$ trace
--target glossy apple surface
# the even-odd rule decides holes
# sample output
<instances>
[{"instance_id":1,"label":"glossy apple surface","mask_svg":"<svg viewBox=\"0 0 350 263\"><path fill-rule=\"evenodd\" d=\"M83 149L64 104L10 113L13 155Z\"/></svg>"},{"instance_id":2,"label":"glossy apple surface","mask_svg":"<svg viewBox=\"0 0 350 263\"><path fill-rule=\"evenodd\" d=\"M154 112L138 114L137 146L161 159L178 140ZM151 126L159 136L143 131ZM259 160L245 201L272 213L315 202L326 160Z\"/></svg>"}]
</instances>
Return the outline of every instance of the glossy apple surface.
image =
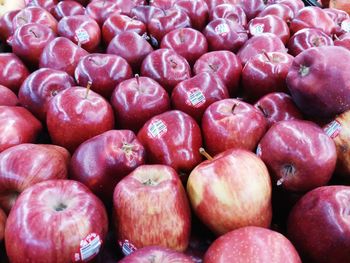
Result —
<instances>
[{"instance_id":1,"label":"glossy apple surface","mask_svg":"<svg viewBox=\"0 0 350 263\"><path fill-rule=\"evenodd\" d=\"M11 90L4 86L0 85L0 106L15 106L19 104L18 99L15 93Z\"/></svg>"},{"instance_id":2,"label":"glossy apple surface","mask_svg":"<svg viewBox=\"0 0 350 263\"><path fill-rule=\"evenodd\" d=\"M336 39L334 41L334 45L336 46L340 46L348 49L349 51L350 49L350 33L346 33L344 34L343 34Z\"/></svg>"},{"instance_id":3,"label":"glossy apple surface","mask_svg":"<svg viewBox=\"0 0 350 263\"><path fill-rule=\"evenodd\" d=\"M138 5L134 7L133 7L130 12L130 16L133 17L147 25L150 20L153 16L159 16L163 14L164 14L162 9L154 6L148 5Z\"/></svg>"},{"instance_id":4,"label":"glossy apple surface","mask_svg":"<svg viewBox=\"0 0 350 263\"><path fill-rule=\"evenodd\" d=\"M294 17L294 13L292 9L288 6L282 3L278 4L278 3L274 4L269 5L258 14L258 17L263 17L267 15L274 15L281 18L282 19L289 24L290 22Z\"/></svg>"},{"instance_id":5,"label":"glossy apple surface","mask_svg":"<svg viewBox=\"0 0 350 263\"><path fill-rule=\"evenodd\" d=\"M38 6L43 8L50 12L51 12L54 7L58 4L58 0L31 0L28 5L29 6Z\"/></svg>"},{"instance_id":6,"label":"glossy apple surface","mask_svg":"<svg viewBox=\"0 0 350 263\"><path fill-rule=\"evenodd\" d=\"M350 3L348 1L344 0L338 0L334 1L330 1L329 3L329 7L331 8L343 10L347 12L349 15L350 13Z\"/></svg>"},{"instance_id":7,"label":"glossy apple surface","mask_svg":"<svg viewBox=\"0 0 350 263\"><path fill-rule=\"evenodd\" d=\"M85 14L85 9L81 4L76 1L65 0L58 3L51 12L56 19L59 20L66 16L83 15Z\"/></svg>"},{"instance_id":8,"label":"glossy apple surface","mask_svg":"<svg viewBox=\"0 0 350 263\"><path fill-rule=\"evenodd\" d=\"M224 18L230 20L239 24L245 27L247 24L247 20L246 15L242 7L238 5L226 4L220 4L215 7L210 13L210 18L209 16L210 21L214 20L218 18Z\"/></svg>"},{"instance_id":9,"label":"glossy apple surface","mask_svg":"<svg viewBox=\"0 0 350 263\"><path fill-rule=\"evenodd\" d=\"M121 7L118 2L119 1L109 0L94 0L89 3L86 7L85 14L89 16L93 19L94 19L101 27L103 24L110 15L117 13L121 13Z\"/></svg>"},{"instance_id":10,"label":"glossy apple surface","mask_svg":"<svg viewBox=\"0 0 350 263\"><path fill-rule=\"evenodd\" d=\"M12 21L13 19L17 14L20 10L15 10L7 12L2 16L0 16L0 39L4 42L11 36L12 36L14 32L13 27Z\"/></svg>"},{"instance_id":11,"label":"glossy apple surface","mask_svg":"<svg viewBox=\"0 0 350 263\"><path fill-rule=\"evenodd\" d=\"M258 15L266 6L265 3L267 1L261 0L240 0L239 3L242 7L245 12L248 21L252 19Z\"/></svg>"},{"instance_id":12,"label":"glossy apple surface","mask_svg":"<svg viewBox=\"0 0 350 263\"><path fill-rule=\"evenodd\" d=\"M174 4L175 7L180 9L184 11L189 17L191 21L192 28L193 28L200 31L204 28L207 22L209 12L209 8L204 0L194 0L190 1L184 0L177 0Z\"/></svg>"}]
</instances>

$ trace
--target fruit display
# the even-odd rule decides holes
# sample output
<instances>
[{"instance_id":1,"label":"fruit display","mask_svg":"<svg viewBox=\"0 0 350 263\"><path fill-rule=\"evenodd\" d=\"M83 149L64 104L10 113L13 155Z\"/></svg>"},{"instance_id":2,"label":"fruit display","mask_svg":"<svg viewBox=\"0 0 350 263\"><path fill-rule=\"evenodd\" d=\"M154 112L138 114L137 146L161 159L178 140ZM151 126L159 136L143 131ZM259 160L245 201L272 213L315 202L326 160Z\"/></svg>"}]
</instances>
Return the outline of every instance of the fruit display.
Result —
<instances>
[{"instance_id":1,"label":"fruit display","mask_svg":"<svg viewBox=\"0 0 350 263\"><path fill-rule=\"evenodd\" d=\"M0 263L9 263L238 263L350 263L350 1L343 0L0 0Z\"/></svg>"}]
</instances>

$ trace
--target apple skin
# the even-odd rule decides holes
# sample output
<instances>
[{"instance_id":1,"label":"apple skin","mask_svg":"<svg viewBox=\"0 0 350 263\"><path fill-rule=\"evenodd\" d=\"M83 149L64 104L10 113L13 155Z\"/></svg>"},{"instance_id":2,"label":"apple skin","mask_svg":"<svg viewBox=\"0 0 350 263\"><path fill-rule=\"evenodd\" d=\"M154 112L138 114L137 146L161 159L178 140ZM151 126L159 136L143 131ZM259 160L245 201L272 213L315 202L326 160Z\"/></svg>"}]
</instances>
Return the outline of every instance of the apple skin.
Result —
<instances>
[{"instance_id":1,"label":"apple skin","mask_svg":"<svg viewBox=\"0 0 350 263\"><path fill-rule=\"evenodd\" d=\"M334 40L334 45L336 46L340 46L346 48L350 51L350 33L345 33L338 37L339 38Z\"/></svg>"},{"instance_id":2,"label":"apple skin","mask_svg":"<svg viewBox=\"0 0 350 263\"><path fill-rule=\"evenodd\" d=\"M219 51L215 51L209 52L201 56L196 62L193 67L193 71L195 75L196 75L202 72L215 73L217 74L219 78L223 81L228 90L231 97L237 94L238 88L239 88L242 69L241 61L239 59L235 54L229 51L225 50L221 50Z\"/></svg>"},{"instance_id":3,"label":"apple skin","mask_svg":"<svg viewBox=\"0 0 350 263\"><path fill-rule=\"evenodd\" d=\"M1 152L13 146L24 143L30 143L34 142L37 138L42 129L42 124L26 109L22 107L16 106L0 106L0 152Z\"/></svg>"},{"instance_id":4,"label":"apple skin","mask_svg":"<svg viewBox=\"0 0 350 263\"><path fill-rule=\"evenodd\" d=\"M172 263L176 262L187 263L194 263L194 261L188 256L182 253L166 248L158 246L148 246L137 250L130 255L126 257L119 261L119 263L140 263L144 262L152 257L153 263Z\"/></svg>"},{"instance_id":5,"label":"apple skin","mask_svg":"<svg viewBox=\"0 0 350 263\"><path fill-rule=\"evenodd\" d=\"M350 3L348 1L344 0L338 0L334 1L330 1L329 3L329 7L335 9L339 9L345 11L349 14L350 14Z\"/></svg>"},{"instance_id":6,"label":"apple skin","mask_svg":"<svg viewBox=\"0 0 350 263\"><path fill-rule=\"evenodd\" d=\"M58 0L31 0L27 6L36 6L41 7L47 10L47 11L51 12L54 7L58 4Z\"/></svg>"},{"instance_id":7,"label":"apple skin","mask_svg":"<svg viewBox=\"0 0 350 263\"><path fill-rule=\"evenodd\" d=\"M220 237L212 243L205 255L204 259L204 263L214 263L233 262L238 263L249 262L272 263L302 263L299 255L292 243L284 236L277 232L264 228L252 226L248 226L230 232Z\"/></svg>"},{"instance_id":8,"label":"apple skin","mask_svg":"<svg viewBox=\"0 0 350 263\"><path fill-rule=\"evenodd\" d=\"M213 103L207 108L203 115L201 126L206 149L209 153L214 155L222 152L228 149L234 148L239 149L244 149L249 151L253 151L262 137L265 133L267 128L267 122L262 112L251 105L237 99L225 99Z\"/></svg>"},{"instance_id":9,"label":"apple skin","mask_svg":"<svg viewBox=\"0 0 350 263\"><path fill-rule=\"evenodd\" d=\"M6 1L2 2L1 6L0 7L0 19L8 12L14 11L16 10L20 10L25 8L26 4L24 0L19 0L17 1Z\"/></svg>"},{"instance_id":10,"label":"apple skin","mask_svg":"<svg viewBox=\"0 0 350 263\"><path fill-rule=\"evenodd\" d=\"M324 46L309 49L298 55L294 60L286 79L288 87L294 101L300 110L305 114L311 117L318 118L333 118L336 114L340 114L350 108L350 75L346 73L350 70L348 62L350 59L350 51L342 47L332 46Z\"/></svg>"},{"instance_id":11,"label":"apple skin","mask_svg":"<svg viewBox=\"0 0 350 263\"><path fill-rule=\"evenodd\" d=\"M333 8L324 8L323 11L325 11L333 20L337 25L341 25L341 23L345 20L350 18L349 14L346 12L345 11Z\"/></svg>"},{"instance_id":12,"label":"apple skin","mask_svg":"<svg viewBox=\"0 0 350 263\"><path fill-rule=\"evenodd\" d=\"M142 22L147 25L153 16L159 16L164 15L163 10L157 7L148 5L138 5L134 7L133 7L130 12L130 17L134 17L138 20Z\"/></svg>"},{"instance_id":13,"label":"apple skin","mask_svg":"<svg viewBox=\"0 0 350 263\"><path fill-rule=\"evenodd\" d=\"M26 67L23 63L15 54L11 53L0 53L0 68L2 69L0 72L0 85L2 85L8 88L14 92L17 93L20 87L24 80L28 77L29 73L28 69Z\"/></svg>"},{"instance_id":14,"label":"apple skin","mask_svg":"<svg viewBox=\"0 0 350 263\"><path fill-rule=\"evenodd\" d=\"M219 236L238 228L246 226L253 226L269 227L271 222L272 215L271 194L272 188L268 171L264 163L254 154L245 150L237 149L231 149L215 156L212 160L208 160L203 162L193 169L187 181L187 192L194 211L200 220L212 231Z\"/></svg>"},{"instance_id":15,"label":"apple skin","mask_svg":"<svg viewBox=\"0 0 350 263\"><path fill-rule=\"evenodd\" d=\"M209 10L209 12L213 12L212 11L215 7L219 5L226 4L235 5L240 4L240 0L203 0L207 3Z\"/></svg>"},{"instance_id":16,"label":"apple skin","mask_svg":"<svg viewBox=\"0 0 350 263\"><path fill-rule=\"evenodd\" d=\"M273 4L269 5L256 16L259 17L263 17L267 15L274 15L282 19L287 23L289 24L290 22L294 17L294 13L292 9L287 5L283 4Z\"/></svg>"},{"instance_id":17,"label":"apple skin","mask_svg":"<svg viewBox=\"0 0 350 263\"><path fill-rule=\"evenodd\" d=\"M149 5L152 6L165 10L169 9L169 8L173 7L176 1L177 0L149 0Z\"/></svg>"},{"instance_id":18,"label":"apple skin","mask_svg":"<svg viewBox=\"0 0 350 263\"><path fill-rule=\"evenodd\" d=\"M39 65L40 68L50 68L67 72L69 75L74 76L74 72L76 67L81 59L85 56L89 54L87 51L75 44L70 40L64 37L57 37L46 45L41 55Z\"/></svg>"},{"instance_id":19,"label":"apple skin","mask_svg":"<svg viewBox=\"0 0 350 263\"><path fill-rule=\"evenodd\" d=\"M4 86L0 85L0 106L15 106L19 104L18 98L17 97L15 93L11 90Z\"/></svg>"},{"instance_id":20,"label":"apple skin","mask_svg":"<svg viewBox=\"0 0 350 263\"><path fill-rule=\"evenodd\" d=\"M189 172L203 160L199 152L199 148L202 146L202 138L200 128L194 119L187 114L177 110L173 110L155 116L146 122L145 124L138 133L137 137L146 149L146 156L148 163L156 163L168 165L175 169L180 175L183 180L185 180Z\"/></svg>"},{"instance_id":21,"label":"apple skin","mask_svg":"<svg viewBox=\"0 0 350 263\"><path fill-rule=\"evenodd\" d=\"M87 5L85 10L85 14L89 16L93 19L101 26L103 25L103 24L110 15L118 13L121 13L121 7L118 3L117 1L109 0L95 0L93 1L92 1Z\"/></svg>"},{"instance_id":22,"label":"apple skin","mask_svg":"<svg viewBox=\"0 0 350 263\"><path fill-rule=\"evenodd\" d=\"M243 9L240 5L224 4L220 4L215 7L210 13L210 18L209 16L210 21L212 21L218 18L224 18L230 20L239 24L243 26L244 27L246 27L247 23L247 18L245 13Z\"/></svg>"},{"instance_id":23,"label":"apple skin","mask_svg":"<svg viewBox=\"0 0 350 263\"><path fill-rule=\"evenodd\" d=\"M255 101L259 99L265 95L272 92L288 92L286 81L287 74L293 62L294 57L286 53L282 52L265 52L267 53L258 54L250 59L245 65L242 71L242 75L241 82L243 87L243 91L246 98L250 101Z\"/></svg>"},{"instance_id":24,"label":"apple skin","mask_svg":"<svg viewBox=\"0 0 350 263\"><path fill-rule=\"evenodd\" d=\"M5 230L5 226L7 218L6 214L5 213L1 208L0 210L0 243L2 243L4 239Z\"/></svg>"},{"instance_id":25,"label":"apple skin","mask_svg":"<svg viewBox=\"0 0 350 263\"><path fill-rule=\"evenodd\" d=\"M2 16L0 18L0 39L2 42L6 42L6 41L9 37L13 35L14 32L13 27L12 21L14 17L18 14L20 10L15 10L7 12Z\"/></svg>"},{"instance_id":26,"label":"apple skin","mask_svg":"<svg viewBox=\"0 0 350 263\"><path fill-rule=\"evenodd\" d=\"M60 20L64 17L66 16L83 15L85 14L85 9L82 5L75 1L66 0L58 3L51 12L54 17L58 20Z\"/></svg>"},{"instance_id":27,"label":"apple skin","mask_svg":"<svg viewBox=\"0 0 350 263\"><path fill-rule=\"evenodd\" d=\"M305 7L305 5L303 1L301 0L272 0L272 3L275 3L287 5L294 13L294 17L296 16L301 9ZM271 0L267 0L269 1Z\"/></svg>"},{"instance_id":28,"label":"apple skin","mask_svg":"<svg viewBox=\"0 0 350 263\"><path fill-rule=\"evenodd\" d=\"M192 117L199 123L200 123L205 110L213 103L220 100L224 99L229 98L229 94L226 87L218 76L214 73L202 72L187 80L180 82L174 89L171 96L171 101L173 109L180 110L188 114ZM199 99L194 96L194 94L199 94Z\"/></svg>"},{"instance_id":29,"label":"apple skin","mask_svg":"<svg viewBox=\"0 0 350 263\"><path fill-rule=\"evenodd\" d=\"M126 239L137 248L141 248L147 246L163 246L181 252L186 250L189 242L191 227L191 214L186 192L178 175L175 170L167 165L144 165L140 166L120 181L115 188L113 198L114 225L116 230L116 237L118 241L123 243Z\"/></svg>"},{"instance_id":30,"label":"apple skin","mask_svg":"<svg viewBox=\"0 0 350 263\"><path fill-rule=\"evenodd\" d=\"M68 164L70 160L70 155L67 150L61 147L52 145L29 144L25 143L14 146L0 153L0 205L6 213L9 213L17 198L24 190L37 183L48 180L55 179L66 179L68 176Z\"/></svg>"},{"instance_id":31,"label":"apple skin","mask_svg":"<svg viewBox=\"0 0 350 263\"><path fill-rule=\"evenodd\" d=\"M58 93L53 99L50 100L47 109L47 117L46 121L48 130L53 143L64 147L72 153L80 144L89 139L106 131L113 129L114 125L114 119L112 107L110 105L103 97L93 91L89 91L85 88L81 87L72 87Z\"/></svg>"},{"instance_id":32,"label":"apple skin","mask_svg":"<svg viewBox=\"0 0 350 263\"><path fill-rule=\"evenodd\" d=\"M170 93L177 84L182 81L191 77L191 68L186 59L179 55L174 51L170 49L158 49L149 54L143 61L141 67L141 75L152 78L160 84L164 88Z\"/></svg>"},{"instance_id":33,"label":"apple skin","mask_svg":"<svg viewBox=\"0 0 350 263\"><path fill-rule=\"evenodd\" d=\"M293 208L289 216L287 226L288 231L288 236L301 254L306 256L304 262L332 263L349 262L350 258L349 253L347 253L348 245L350 241L350 227L347 218L347 214L343 211L348 211L349 207L350 193L350 186L323 186L306 193L297 203Z\"/></svg>"},{"instance_id":34,"label":"apple skin","mask_svg":"<svg viewBox=\"0 0 350 263\"><path fill-rule=\"evenodd\" d=\"M137 76L134 78L121 82L114 90L111 97L111 104L114 110L116 118L118 121L118 126L123 129L129 129L137 133L148 120L155 116L170 110L170 100L169 96L163 87L160 86L157 82L150 78Z\"/></svg>"},{"instance_id":35,"label":"apple skin","mask_svg":"<svg viewBox=\"0 0 350 263\"><path fill-rule=\"evenodd\" d=\"M257 101L254 105L257 109L261 110L267 120L268 129L273 125L279 121L295 119L304 119L302 114L293 101L290 95L280 92L274 92L266 95Z\"/></svg>"},{"instance_id":36,"label":"apple skin","mask_svg":"<svg viewBox=\"0 0 350 263\"><path fill-rule=\"evenodd\" d=\"M240 0L239 3L240 5L243 9L244 10L247 17L248 22L249 21L257 16L261 11L265 9L266 6L264 2L266 1L264 0Z\"/></svg>"},{"instance_id":37,"label":"apple skin","mask_svg":"<svg viewBox=\"0 0 350 263\"><path fill-rule=\"evenodd\" d=\"M126 60L119 56L111 54L102 54L94 53L86 56L80 60L75 70L75 78L78 84L83 87L87 86L89 81L92 81L91 89L102 96L109 100L114 89L119 83L123 81L132 77L132 70Z\"/></svg>"},{"instance_id":38,"label":"apple skin","mask_svg":"<svg viewBox=\"0 0 350 263\"><path fill-rule=\"evenodd\" d=\"M91 234L96 234L99 238L101 243L104 243L108 228L108 220L106 210L100 200L94 195L81 183L70 180L49 180L37 184L25 190L19 197L11 211L8 217L5 232L5 243L7 253L11 262L16 263L28 261L33 262L53 263L78 262L75 258L80 255L80 249L85 247L83 241ZM97 251L100 249L97 242Z\"/></svg>"},{"instance_id":39,"label":"apple skin","mask_svg":"<svg viewBox=\"0 0 350 263\"><path fill-rule=\"evenodd\" d=\"M304 28L295 33L290 39L288 43L288 51L291 55L296 56L305 50L313 47L326 46L333 46L334 44L332 38L325 33L321 30L313 28Z\"/></svg>"},{"instance_id":40,"label":"apple skin","mask_svg":"<svg viewBox=\"0 0 350 263\"><path fill-rule=\"evenodd\" d=\"M70 173L71 179L79 181L85 184L89 189L106 203L110 202L112 200L114 188L119 181L139 166L145 163L145 150L138 140L133 132L128 130L111 130L94 137L81 144L74 153L70 165ZM89 159L89 163L85 161Z\"/></svg>"},{"instance_id":41,"label":"apple skin","mask_svg":"<svg viewBox=\"0 0 350 263\"><path fill-rule=\"evenodd\" d=\"M205 1L203 0L194 0L190 1L184 0L177 0L174 5L174 7L178 8L184 11L189 17L191 21L192 28L193 28L199 31L202 31L207 23L209 13L209 9Z\"/></svg>"},{"instance_id":42,"label":"apple skin","mask_svg":"<svg viewBox=\"0 0 350 263\"><path fill-rule=\"evenodd\" d=\"M331 178L335 168L337 157L336 148L334 142L325 133L322 129L315 124L311 122L300 120L288 120L281 121L272 126L263 137L260 142L257 149L257 154L264 162L267 166L275 182L280 186L289 191L300 192L305 192L327 184Z\"/></svg>"},{"instance_id":43,"label":"apple skin","mask_svg":"<svg viewBox=\"0 0 350 263\"><path fill-rule=\"evenodd\" d=\"M22 84L20 89L18 93L18 97L20 104L29 110L33 115L44 123L45 123L46 119L47 106L49 101L56 95L61 91L69 88L75 85L74 79L64 71L46 68L42 68L29 75L26 79Z\"/></svg>"}]
</instances>

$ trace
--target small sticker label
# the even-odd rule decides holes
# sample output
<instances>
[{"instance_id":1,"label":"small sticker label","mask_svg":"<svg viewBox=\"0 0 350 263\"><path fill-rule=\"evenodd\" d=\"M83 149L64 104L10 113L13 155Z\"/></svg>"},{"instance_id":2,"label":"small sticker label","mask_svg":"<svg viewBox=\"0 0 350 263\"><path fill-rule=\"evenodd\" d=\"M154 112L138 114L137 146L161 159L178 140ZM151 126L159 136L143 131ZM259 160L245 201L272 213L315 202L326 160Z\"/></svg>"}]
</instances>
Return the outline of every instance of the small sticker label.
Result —
<instances>
[{"instance_id":1,"label":"small sticker label","mask_svg":"<svg viewBox=\"0 0 350 263\"><path fill-rule=\"evenodd\" d=\"M341 29L348 33L350 32L350 21L348 20L346 20L342 22L341 25Z\"/></svg>"},{"instance_id":2,"label":"small sticker label","mask_svg":"<svg viewBox=\"0 0 350 263\"><path fill-rule=\"evenodd\" d=\"M193 106L193 107L197 108L204 104L206 101L206 99L204 95L200 89L198 88L194 88L187 92L187 98L186 102L189 106Z\"/></svg>"},{"instance_id":3,"label":"small sticker label","mask_svg":"<svg viewBox=\"0 0 350 263\"><path fill-rule=\"evenodd\" d=\"M341 130L341 124L336 120L335 120L331 122L324 128L325 133L331 138L333 139L337 137L339 134Z\"/></svg>"},{"instance_id":4,"label":"small sticker label","mask_svg":"<svg viewBox=\"0 0 350 263\"><path fill-rule=\"evenodd\" d=\"M80 242L80 248L79 253L75 253L74 258L74 262L86 262L90 260L98 254L100 250L102 243L102 242L99 235L95 233L91 233L84 239Z\"/></svg>"},{"instance_id":5,"label":"small sticker label","mask_svg":"<svg viewBox=\"0 0 350 263\"><path fill-rule=\"evenodd\" d=\"M259 35L263 33L264 33L264 24L259 24L255 25L252 29L252 30L251 34L254 35Z\"/></svg>"},{"instance_id":6,"label":"small sticker label","mask_svg":"<svg viewBox=\"0 0 350 263\"><path fill-rule=\"evenodd\" d=\"M262 154L261 145L259 144L256 149L256 155L259 157L261 157Z\"/></svg>"},{"instance_id":7,"label":"small sticker label","mask_svg":"<svg viewBox=\"0 0 350 263\"><path fill-rule=\"evenodd\" d=\"M75 38L77 42L81 44L85 44L85 43L89 42L90 38L88 32L84 29L81 28L75 31Z\"/></svg>"},{"instance_id":8,"label":"small sticker label","mask_svg":"<svg viewBox=\"0 0 350 263\"><path fill-rule=\"evenodd\" d=\"M165 123L161 120L154 120L150 125L148 128L148 133L149 137L156 138L161 138L167 131L167 127Z\"/></svg>"},{"instance_id":9,"label":"small sticker label","mask_svg":"<svg viewBox=\"0 0 350 263\"><path fill-rule=\"evenodd\" d=\"M225 23L221 23L223 24L220 24L215 27L215 31L218 35L225 36L229 33L230 29L229 31L229 26Z\"/></svg>"},{"instance_id":10,"label":"small sticker label","mask_svg":"<svg viewBox=\"0 0 350 263\"><path fill-rule=\"evenodd\" d=\"M131 254L138 249L132 244L131 244L129 240L125 240L123 241L119 241L118 243L121 249L123 254L126 256L130 255Z\"/></svg>"}]
</instances>

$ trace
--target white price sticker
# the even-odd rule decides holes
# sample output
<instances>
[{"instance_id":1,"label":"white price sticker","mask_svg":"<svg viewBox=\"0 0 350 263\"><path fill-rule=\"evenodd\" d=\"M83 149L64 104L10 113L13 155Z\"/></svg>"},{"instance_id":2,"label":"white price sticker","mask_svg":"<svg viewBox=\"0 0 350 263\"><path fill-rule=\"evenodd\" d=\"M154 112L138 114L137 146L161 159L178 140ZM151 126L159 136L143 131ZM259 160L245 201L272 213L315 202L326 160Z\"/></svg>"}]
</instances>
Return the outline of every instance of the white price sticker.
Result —
<instances>
[{"instance_id":1,"label":"white price sticker","mask_svg":"<svg viewBox=\"0 0 350 263\"><path fill-rule=\"evenodd\" d=\"M264 33L264 24L259 24L255 25L252 29L252 30L251 34L254 35L259 35L263 33Z\"/></svg>"},{"instance_id":2,"label":"white price sticker","mask_svg":"<svg viewBox=\"0 0 350 263\"><path fill-rule=\"evenodd\" d=\"M325 133L331 138L333 139L337 137L339 134L341 130L341 124L336 120L335 120L331 122L324 128Z\"/></svg>"},{"instance_id":3,"label":"white price sticker","mask_svg":"<svg viewBox=\"0 0 350 263\"><path fill-rule=\"evenodd\" d=\"M206 99L202 91L198 88L194 88L187 92L187 98L186 102L187 104L196 108L200 107L202 105L206 102Z\"/></svg>"},{"instance_id":4,"label":"white price sticker","mask_svg":"<svg viewBox=\"0 0 350 263\"><path fill-rule=\"evenodd\" d=\"M90 37L88 33L85 29L79 28L81 29L76 30L75 33L75 38L78 43L83 44L84 44L90 41Z\"/></svg>"},{"instance_id":5,"label":"white price sticker","mask_svg":"<svg viewBox=\"0 0 350 263\"><path fill-rule=\"evenodd\" d=\"M348 33L350 32L350 21L348 20L344 20L341 24L341 29Z\"/></svg>"},{"instance_id":6,"label":"white price sticker","mask_svg":"<svg viewBox=\"0 0 350 263\"><path fill-rule=\"evenodd\" d=\"M154 120L150 125L148 128L148 133L149 137L156 138L161 138L167 131L167 127L165 123L161 120Z\"/></svg>"},{"instance_id":7,"label":"white price sticker","mask_svg":"<svg viewBox=\"0 0 350 263\"><path fill-rule=\"evenodd\" d=\"M137 250L137 248L132 244L131 244L129 240L125 240L123 241L119 241L118 243L121 249L123 254L125 255L123 256L127 256L133 253L133 252Z\"/></svg>"},{"instance_id":8,"label":"white price sticker","mask_svg":"<svg viewBox=\"0 0 350 263\"><path fill-rule=\"evenodd\" d=\"M228 24L224 23L220 24L215 27L215 31L218 35L225 36L229 33L230 30Z\"/></svg>"},{"instance_id":9,"label":"white price sticker","mask_svg":"<svg viewBox=\"0 0 350 263\"><path fill-rule=\"evenodd\" d=\"M74 257L74 261L77 262L86 262L90 260L98 254L100 250L102 243L102 242L99 235L95 233L91 233L84 239L80 242L80 248L79 253L75 253Z\"/></svg>"}]
</instances>

